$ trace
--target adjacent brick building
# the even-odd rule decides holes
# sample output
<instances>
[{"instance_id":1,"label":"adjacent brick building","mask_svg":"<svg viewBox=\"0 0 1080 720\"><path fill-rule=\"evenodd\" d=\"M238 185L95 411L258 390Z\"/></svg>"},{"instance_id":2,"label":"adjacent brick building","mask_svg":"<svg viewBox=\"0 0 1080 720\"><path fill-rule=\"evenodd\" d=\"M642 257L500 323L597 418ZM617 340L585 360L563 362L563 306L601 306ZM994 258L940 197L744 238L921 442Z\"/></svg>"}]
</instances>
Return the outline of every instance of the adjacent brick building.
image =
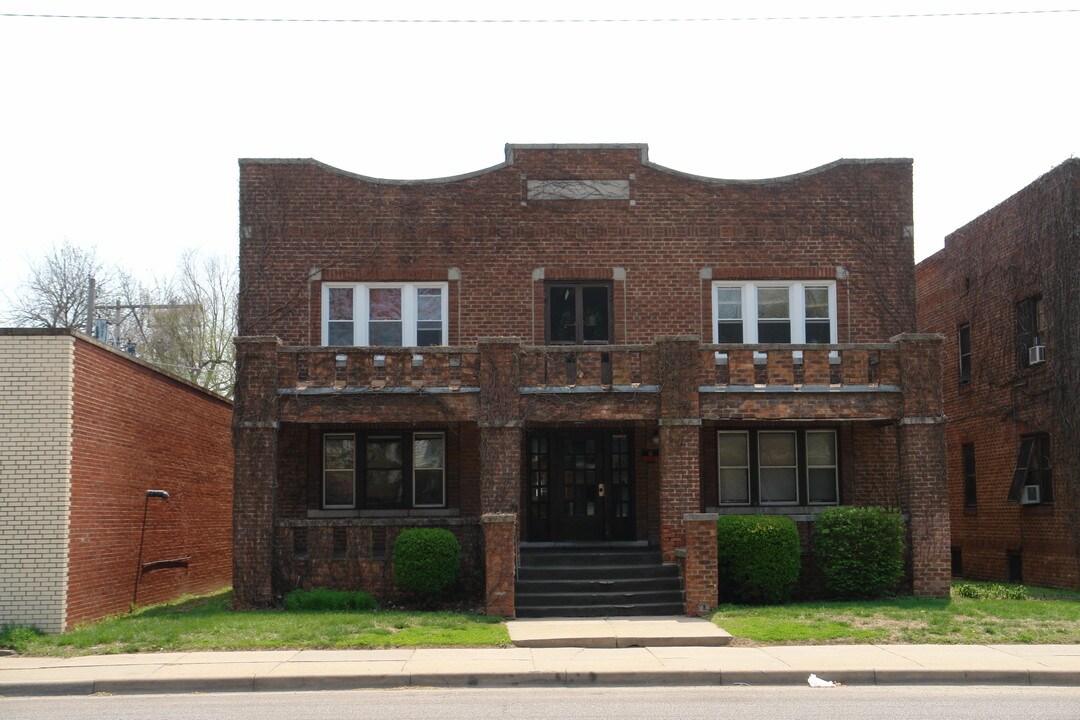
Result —
<instances>
[{"instance_id":1,"label":"adjacent brick building","mask_svg":"<svg viewBox=\"0 0 1080 720\"><path fill-rule=\"evenodd\" d=\"M709 571L709 513L782 513L797 520L808 544L817 512L836 503L900 506L909 517L914 592L942 596L949 584L939 354L941 338L915 334L911 169L909 160L844 160L790 177L746 182L701 178L654 165L643 145L552 146L510 145L504 163L480 172L439 180L387 181L344 172L311 160L241 160L241 282L235 432L235 599L243 607L268 605L295 587L336 586L394 595L387 561L398 531L413 526L446 526L462 540L466 580L484 593L490 613L513 614L519 554L541 546L605 547L630 543L658 548L665 562L684 561L687 612L716 604L716 573Z\"/></svg>"},{"instance_id":2,"label":"adjacent brick building","mask_svg":"<svg viewBox=\"0 0 1080 720\"><path fill-rule=\"evenodd\" d=\"M133 604L144 605L228 586L231 573L231 402L79 334L61 330L0 329L0 540L0 624L28 624L48 632L59 632L77 623L128 611ZM169 499L147 497L147 490L165 490Z\"/></svg>"},{"instance_id":3,"label":"adjacent brick building","mask_svg":"<svg viewBox=\"0 0 1080 720\"><path fill-rule=\"evenodd\" d=\"M1074 588L1080 585L1078 463L1080 448L1080 286L1080 161L1072 158L946 238L945 248L917 265L918 321L921 330L946 335L942 356L944 402L947 418L947 456L954 573L966 577Z\"/></svg>"}]
</instances>

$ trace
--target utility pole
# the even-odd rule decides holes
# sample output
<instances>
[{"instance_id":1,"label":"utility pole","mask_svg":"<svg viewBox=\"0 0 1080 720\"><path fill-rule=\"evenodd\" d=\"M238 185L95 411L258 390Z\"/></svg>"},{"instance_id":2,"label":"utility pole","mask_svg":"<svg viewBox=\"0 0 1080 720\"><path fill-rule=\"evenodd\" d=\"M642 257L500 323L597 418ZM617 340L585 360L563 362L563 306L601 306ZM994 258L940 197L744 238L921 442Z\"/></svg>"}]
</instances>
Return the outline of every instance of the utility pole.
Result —
<instances>
[{"instance_id":1,"label":"utility pole","mask_svg":"<svg viewBox=\"0 0 1080 720\"><path fill-rule=\"evenodd\" d=\"M92 335L95 310L95 301L96 283L95 278L90 277L88 283L87 306L87 314L85 331L87 335Z\"/></svg>"}]
</instances>

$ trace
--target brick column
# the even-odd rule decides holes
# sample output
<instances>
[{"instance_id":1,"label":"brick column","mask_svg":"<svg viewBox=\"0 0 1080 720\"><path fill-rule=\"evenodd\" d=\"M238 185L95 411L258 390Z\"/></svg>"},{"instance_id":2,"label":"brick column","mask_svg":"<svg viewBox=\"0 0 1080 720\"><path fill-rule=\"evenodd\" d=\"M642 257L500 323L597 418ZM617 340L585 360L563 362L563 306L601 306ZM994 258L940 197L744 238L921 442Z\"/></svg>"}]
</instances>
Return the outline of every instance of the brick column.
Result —
<instances>
[{"instance_id":1,"label":"brick column","mask_svg":"<svg viewBox=\"0 0 1080 720\"><path fill-rule=\"evenodd\" d=\"M685 611L687 615L705 615L718 605L718 576L717 515L713 513L692 513L684 516L685 530L686 552L683 577L684 581Z\"/></svg>"},{"instance_id":2,"label":"brick column","mask_svg":"<svg viewBox=\"0 0 1080 720\"><path fill-rule=\"evenodd\" d=\"M515 593L517 532L516 515L512 513L491 513L482 515L485 567L485 610L487 615L511 618L515 616Z\"/></svg>"},{"instance_id":3,"label":"brick column","mask_svg":"<svg viewBox=\"0 0 1080 720\"><path fill-rule=\"evenodd\" d=\"M655 342L660 390L660 521L661 551L665 562L675 562L675 549L685 546L684 516L689 513L698 513L701 509L699 383L699 368L698 355L700 343L697 337L690 336L659 337Z\"/></svg>"},{"instance_id":4,"label":"brick column","mask_svg":"<svg viewBox=\"0 0 1080 720\"><path fill-rule=\"evenodd\" d=\"M949 503L945 456L945 434L941 379L941 348L944 337L936 334L901 334L890 340L901 345L899 362L903 397L903 415L899 422L898 440L900 457L901 497L903 509L909 516L909 535L914 593L919 596L948 597L951 583Z\"/></svg>"},{"instance_id":5,"label":"brick column","mask_svg":"<svg viewBox=\"0 0 1080 720\"><path fill-rule=\"evenodd\" d=\"M517 557L517 518L521 486L523 434L519 400L520 368L519 356L520 340L513 338L481 338L478 343L480 355L479 404L481 505L484 541L486 612L490 615L514 617L514 587Z\"/></svg>"},{"instance_id":6,"label":"brick column","mask_svg":"<svg viewBox=\"0 0 1080 720\"><path fill-rule=\"evenodd\" d=\"M272 567L277 459L277 353L281 343L276 337L239 337L235 339L237 367L233 419L234 475L233 520L233 603L239 610L273 605Z\"/></svg>"}]
</instances>

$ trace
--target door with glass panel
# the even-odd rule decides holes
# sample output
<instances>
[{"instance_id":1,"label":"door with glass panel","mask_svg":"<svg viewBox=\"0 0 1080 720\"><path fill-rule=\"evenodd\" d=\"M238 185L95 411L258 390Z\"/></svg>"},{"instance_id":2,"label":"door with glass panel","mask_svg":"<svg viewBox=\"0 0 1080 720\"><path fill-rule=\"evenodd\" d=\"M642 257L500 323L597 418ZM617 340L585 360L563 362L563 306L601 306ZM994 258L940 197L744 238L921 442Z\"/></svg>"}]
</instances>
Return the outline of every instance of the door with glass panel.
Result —
<instances>
[{"instance_id":1,"label":"door with glass panel","mask_svg":"<svg viewBox=\"0 0 1080 720\"><path fill-rule=\"evenodd\" d=\"M629 433L609 430L536 431L529 436L527 459L527 538L532 541L592 541L633 539L631 437Z\"/></svg>"}]
</instances>

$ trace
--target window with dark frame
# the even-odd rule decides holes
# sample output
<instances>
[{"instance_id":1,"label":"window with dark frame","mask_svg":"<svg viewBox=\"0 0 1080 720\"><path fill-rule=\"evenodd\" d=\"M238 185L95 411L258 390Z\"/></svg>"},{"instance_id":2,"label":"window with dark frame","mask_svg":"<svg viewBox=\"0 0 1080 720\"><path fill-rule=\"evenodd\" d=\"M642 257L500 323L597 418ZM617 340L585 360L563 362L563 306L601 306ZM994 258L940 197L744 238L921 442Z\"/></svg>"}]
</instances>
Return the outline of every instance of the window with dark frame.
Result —
<instances>
[{"instance_id":1,"label":"window with dark frame","mask_svg":"<svg viewBox=\"0 0 1080 720\"><path fill-rule=\"evenodd\" d=\"M1018 366L1023 369L1031 365L1029 352L1032 347L1045 344L1045 325L1043 304L1041 296L1033 296L1016 303L1016 338Z\"/></svg>"},{"instance_id":2,"label":"window with dark frame","mask_svg":"<svg viewBox=\"0 0 1080 720\"><path fill-rule=\"evenodd\" d=\"M1049 503L1053 501L1053 487L1051 471L1050 440L1046 433L1021 437L1014 476L1008 497L1009 502L1020 502L1024 486L1039 486L1039 503Z\"/></svg>"},{"instance_id":3,"label":"window with dark frame","mask_svg":"<svg viewBox=\"0 0 1080 720\"><path fill-rule=\"evenodd\" d=\"M963 479L964 481L964 492L965 506L972 507L976 506L977 502L976 466L975 461L975 445L972 443L964 443L961 447Z\"/></svg>"},{"instance_id":4,"label":"window with dark frame","mask_svg":"<svg viewBox=\"0 0 1080 720\"><path fill-rule=\"evenodd\" d=\"M720 506L775 505L834 505L839 503L838 433L832 429L809 429L805 430L717 430L717 448L718 498Z\"/></svg>"},{"instance_id":5,"label":"window with dark frame","mask_svg":"<svg viewBox=\"0 0 1080 720\"><path fill-rule=\"evenodd\" d=\"M970 384L971 380L971 347L970 326L967 322L958 327L959 385L966 386Z\"/></svg>"},{"instance_id":6,"label":"window with dark frame","mask_svg":"<svg viewBox=\"0 0 1080 720\"><path fill-rule=\"evenodd\" d=\"M445 433L440 431L357 433L329 432L323 435L323 462L321 504L322 509L357 509L446 508L446 446Z\"/></svg>"},{"instance_id":7,"label":"window with dark frame","mask_svg":"<svg viewBox=\"0 0 1080 720\"><path fill-rule=\"evenodd\" d=\"M557 282L546 285L545 309L546 315L545 330L547 344L566 344L571 345L606 344L613 341L612 284L600 282Z\"/></svg>"}]
</instances>

